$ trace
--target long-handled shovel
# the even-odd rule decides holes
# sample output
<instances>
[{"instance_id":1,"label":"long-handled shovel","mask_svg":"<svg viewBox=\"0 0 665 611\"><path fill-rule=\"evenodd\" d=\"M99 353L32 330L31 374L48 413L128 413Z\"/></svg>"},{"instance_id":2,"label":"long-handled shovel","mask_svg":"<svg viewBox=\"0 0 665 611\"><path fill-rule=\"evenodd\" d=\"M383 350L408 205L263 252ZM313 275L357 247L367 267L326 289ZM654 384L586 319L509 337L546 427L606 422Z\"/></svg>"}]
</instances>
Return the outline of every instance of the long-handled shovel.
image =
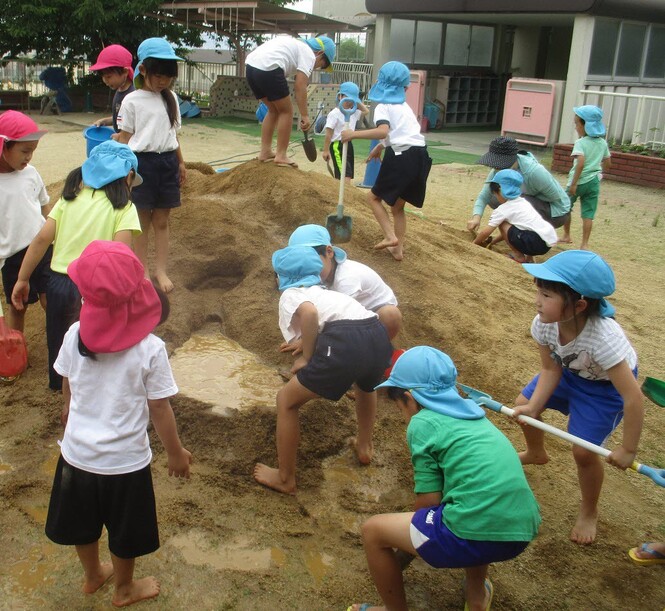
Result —
<instances>
[{"instance_id":1,"label":"long-handled shovel","mask_svg":"<svg viewBox=\"0 0 665 611\"><path fill-rule=\"evenodd\" d=\"M646 377L641 387L642 391L652 402L661 407L665 407L665 381L650 377Z\"/></svg>"},{"instance_id":2,"label":"long-handled shovel","mask_svg":"<svg viewBox=\"0 0 665 611\"><path fill-rule=\"evenodd\" d=\"M1 304L0 305L0 383L6 384L10 384L16 380L26 369L28 360L26 342L23 334L19 331L11 329L6 325Z\"/></svg>"},{"instance_id":3,"label":"long-handled shovel","mask_svg":"<svg viewBox=\"0 0 665 611\"><path fill-rule=\"evenodd\" d=\"M519 421L552 434L573 444L584 448L603 457L609 456L611 451L568 433L534 418L521 414L518 418ZM468 386L458 383L458 385L468 397L479 405L508 416L513 416L514 410L494 400L488 394ZM631 469L650 478L661 487L665 487L665 469L656 469L633 461Z\"/></svg>"},{"instance_id":4,"label":"long-handled shovel","mask_svg":"<svg viewBox=\"0 0 665 611\"><path fill-rule=\"evenodd\" d=\"M342 243L350 241L352 230L352 217L344 215L344 208L343 203L348 145L345 141L342 148L342 158L340 172L340 181L337 210L336 214L328 215L326 222L326 227L330 234L332 243ZM344 131L349 128L349 122L351 115L357 110L357 103L347 98L343 98L340 102L338 107L345 117ZM348 109L343 105L345 104L352 103Z\"/></svg>"}]
</instances>

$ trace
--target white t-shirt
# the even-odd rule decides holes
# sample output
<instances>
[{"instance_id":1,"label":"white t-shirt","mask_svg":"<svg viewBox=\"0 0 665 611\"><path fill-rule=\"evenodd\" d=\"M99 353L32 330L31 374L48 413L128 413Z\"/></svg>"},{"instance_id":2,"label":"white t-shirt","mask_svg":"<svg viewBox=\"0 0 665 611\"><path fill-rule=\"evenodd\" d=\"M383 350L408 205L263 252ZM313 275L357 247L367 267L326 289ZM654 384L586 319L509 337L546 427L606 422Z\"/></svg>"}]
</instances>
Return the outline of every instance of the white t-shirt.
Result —
<instances>
[{"instance_id":1,"label":"white t-shirt","mask_svg":"<svg viewBox=\"0 0 665 611\"><path fill-rule=\"evenodd\" d=\"M284 72L286 77L294 77L297 71L303 72L308 77L312 74L316 60L315 53L306 42L289 36L278 36L262 44L247 55L245 64L264 71L269 71L281 68Z\"/></svg>"},{"instance_id":2,"label":"white t-shirt","mask_svg":"<svg viewBox=\"0 0 665 611\"><path fill-rule=\"evenodd\" d=\"M279 325L285 341L289 342L301 336L301 329L293 324L292 319L299 306L305 302L312 302L318 311L319 333L324 329L325 323L340 320L362 320L377 317L377 315L363 307L359 302L349 296L317 285L318 286L290 288L283 291L279 303Z\"/></svg>"},{"instance_id":3,"label":"white t-shirt","mask_svg":"<svg viewBox=\"0 0 665 611\"><path fill-rule=\"evenodd\" d=\"M5 173L0 173L0 270L6 259L27 247L41 229L45 221L41 209L49 203L49 198L42 180L36 169L29 165L22 170Z\"/></svg>"},{"instance_id":4,"label":"white t-shirt","mask_svg":"<svg viewBox=\"0 0 665 611\"><path fill-rule=\"evenodd\" d=\"M530 230L535 232L546 242L548 246L552 246L557 243L558 238L555 230L551 224L544 220L528 201L520 197L502 203L493 211L487 225L493 227L497 227L505 221L522 230Z\"/></svg>"},{"instance_id":5,"label":"white t-shirt","mask_svg":"<svg viewBox=\"0 0 665 611\"><path fill-rule=\"evenodd\" d=\"M417 146L421 147L426 145L424 136L420 133L421 127L413 111L408 104L405 102L401 104L387 104L379 103L376 107L374 113L374 121L376 125L389 124L389 133L384 142L385 147L391 146L395 152L398 153L412 146Z\"/></svg>"},{"instance_id":6,"label":"white t-shirt","mask_svg":"<svg viewBox=\"0 0 665 611\"><path fill-rule=\"evenodd\" d=\"M367 309L373 311L385 305L397 305L397 300L392 290L382 279L379 274L369 267L359 262L348 259L337 265L331 289L352 297Z\"/></svg>"},{"instance_id":7,"label":"white t-shirt","mask_svg":"<svg viewBox=\"0 0 665 611\"><path fill-rule=\"evenodd\" d=\"M181 119L179 107L175 93L171 92L176 102L177 118L174 126L170 126L166 105L160 93L144 90L137 90L124 97L117 119L118 129L133 134L127 144L135 153L144 152L155 152L162 153L176 150L179 145L177 140L176 133L181 127Z\"/></svg>"},{"instance_id":8,"label":"white t-shirt","mask_svg":"<svg viewBox=\"0 0 665 611\"><path fill-rule=\"evenodd\" d=\"M95 358L80 356L78 349L79 322L75 322L68 330L53 368L70 382L71 396L69 415L61 446L62 457L71 465L86 471L103 475L130 473L142 469L150 463L152 457L147 431L149 420L148 399L161 399L171 397L178 392L170 367L164 341L151 334L129 349L117 353L97 354Z\"/></svg>"},{"instance_id":9,"label":"white t-shirt","mask_svg":"<svg viewBox=\"0 0 665 611\"><path fill-rule=\"evenodd\" d=\"M338 107L336 107L328 113L326 120L325 128L329 128L333 130L333 133L331 138L331 142L339 141L341 132L344 128L345 122L345 116ZM349 125L348 129L355 130L358 121L362 115L362 111L356 110L349 118Z\"/></svg>"},{"instance_id":10,"label":"white t-shirt","mask_svg":"<svg viewBox=\"0 0 665 611\"><path fill-rule=\"evenodd\" d=\"M589 318L580 334L570 344L560 345L558 323L541 323L538 314L532 322L531 333L537 343L550 348L552 357L556 362L576 375L589 380L609 380L607 373L608 369L626 360L632 371L637 365L637 355L620 326L614 319L595 316Z\"/></svg>"}]
</instances>

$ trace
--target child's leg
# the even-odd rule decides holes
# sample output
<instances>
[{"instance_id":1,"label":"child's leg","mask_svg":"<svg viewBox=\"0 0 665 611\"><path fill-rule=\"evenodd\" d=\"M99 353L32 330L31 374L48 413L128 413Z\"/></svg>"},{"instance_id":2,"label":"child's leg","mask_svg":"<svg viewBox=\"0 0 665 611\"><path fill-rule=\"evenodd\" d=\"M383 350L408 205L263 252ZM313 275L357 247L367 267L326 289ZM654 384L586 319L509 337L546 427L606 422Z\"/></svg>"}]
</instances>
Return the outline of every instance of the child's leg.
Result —
<instances>
[{"instance_id":1,"label":"child's leg","mask_svg":"<svg viewBox=\"0 0 665 611\"><path fill-rule=\"evenodd\" d=\"M509 236L509 232L512 225L506 221L502 223L499 227L500 233L502 238L510 248L513 258L516 261L523 263L527 261L527 257L510 241Z\"/></svg>"},{"instance_id":2,"label":"child's leg","mask_svg":"<svg viewBox=\"0 0 665 611\"><path fill-rule=\"evenodd\" d=\"M174 287L166 272L168 259L169 245L169 220L170 208L155 208L152 212L152 225L154 230L155 250L155 278L158 285L165 293L172 291Z\"/></svg>"},{"instance_id":3,"label":"child's leg","mask_svg":"<svg viewBox=\"0 0 665 611\"><path fill-rule=\"evenodd\" d=\"M394 339L400 330L402 323L402 316L401 312L397 306L387 305L380 308L377 312L380 321L386 329L390 340Z\"/></svg>"},{"instance_id":4,"label":"child's leg","mask_svg":"<svg viewBox=\"0 0 665 611\"><path fill-rule=\"evenodd\" d=\"M28 307L28 303L24 304L24 309L20 311L13 306L11 302L8 302L6 317L8 328L23 332L24 329L25 313Z\"/></svg>"},{"instance_id":5,"label":"child's leg","mask_svg":"<svg viewBox=\"0 0 665 611\"><path fill-rule=\"evenodd\" d=\"M544 464L548 462L549 458L544 445L545 432L539 429L526 425L522 427L527 446L527 450L517 453L522 464ZM516 406L525 405L528 403L528 399L521 393L515 401Z\"/></svg>"},{"instance_id":6,"label":"child's leg","mask_svg":"<svg viewBox=\"0 0 665 611\"><path fill-rule=\"evenodd\" d=\"M96 592L113 574L113 565L110 563L100 563L99 556L99 544L98 541L85 545L76 545L75 548L84 570L85 578L82 588L83 592L89 594Z\"/></svg>"},{"instance_id":7,"label":"child's leg","mask_svg":"<svg viewBox=\"0 0 665 611\"><path fill-rule=\"evenodd\" d=\"M405 243L406 227L406 216L404 208L406 203L404 199L399 198L391 208L391 210L393 217L394 233L398 241L398 245L394 247L387 245L387 249L396 260L403 260L403 251Z\"/></svg>"},{"instance_id":8,"label":"child's leg","mask_svg":"<svg viewBox=\"0 0 665 611\"><path fill-rule=\"evenodd\" d=\"M112 600L113 605L117 607L127 606L140 601L156 597L160 591L160 585L156 578L152 576L147 577L137 580L133 580L135 558L127 559L120 558L111 553L111 557L113 565L115 590Z\"/></svg>"},{"instance_id":9,"label":"child's leg","mask_svg":"<svg viewBox=\"0 0 665 611\"><path fill-rule=\"evenodd\" d=\"M268 109L261 126L261 148L258 157L259 161L266 161L275 157L275 155L272 150L272 141L277 121L278 112L273 102L270 101L266 98L261 99Z\"/></svg>"},{"instance_id":10,"label":"child's leg","mask_svg":"<svg viewBox=\"0 0 665 611\"><path fill-rule=\"evenodd\" d=\"M593 223L593 219L589 218L582 218L582 241L580 247L581 250L589 250L589 240L592 228Z\"/></svg>"},{"instance_id":11,"label":"child's leg","mask_svg":"<svg viewBox=\"0 0 665 611\"><path fill-rule=\"evenodd\" d=\"M356 386L355 391L356 413L358 429L358 434L356 438L353 442L353 446L360 463L365 465L370 463L373 455L373 445L372 441L373 431L376 415L377 401L376 392L365 392Z\"/></svg>"},{"instance_id":12,"label":"child's leg","mask_svg":"<svg viewBox=\"0 0 665 611\"><path fill-rule=\"evenodd\" d=\"M483 611L488 607L491 598L491 594L485 586L485 581L487 577L488 565L482 565L478 566L465 568L465 597L469 611Z\"/></svg>"},{"instance_id":13,"label":"child's leg","mask_svg":"<svg viewBox=\"0 0 665 611\"><path fill-rule=\"evenodd\" d=\"M307 389L298 380L296 375L277 393L277 418L276 437L278 468L273 468L261 463L256 464L254 470L254 477L256 481L279 492L295 494L296 490L296 480L295 476L297 452L300 439L299 416L298 408L318 395Z\"/></svg>"},{"instance_id":14,"label":"child's leg","mask_svg":"<svg viewBox=\"0 0 665 611\"><path fill-rule=\"evenodd\" d=\"M572 238L571 240L570 234L572 214L568 216L568 218L563 225L563 235L558 241L561 243L572 243Z\"/></svg>"},{"instance_id":15,"label":"child's leg","mask_svg":"<svg viewBox=\"0 0 665 611\"><path fill-rule=\"evenodd\" d=\"M266 118L274 111L274 126L276 126L277 134L276 145L274 159L275 163L282 164L292 164L297 167L295 163L290 161L287 155L287 151L293 124L293 108L290 96L274 101L273 101ZM262 144L261 149L263 154L265 144L262 131ZM266 122L264 119L264 126Z\"/></svg>"},{"instance_id":16,"label":"child's leg","mask_svg":"<svg viewBox=\"0 0 665 611\"><path fill-rule=\"evenodd\" d=\"M388 247L394 247L398 245L398 240L389 217L388 213L383 204L382 199L370 191L368 194L368 202L377 221L384 235L384 240L375 245L374 249L382 249Z\"/></svg>"},{"instance_id":17,"label":"child's leg","mask_svg":"<svg viewBox=\"0 0 665 611\"><path fill-rule=\"evenodd\" d=\"M146 277L149 277L148 260L148 251L149 237L148 233L152 224L152 209L147 209L137 208L141 229L141 234L134 239L134 247L135 253L143 265L146 273Z\"/></svg>"},{"instance_id":18,"label":"child's leg","mask_svg":"<svg viewBox=\"0 0 665 611\"><path fill-rule=\"evenodd\" d=\"M594 542L596 535L597 516L598 512L597 506L602 486L604 475L603 465L598 455L578 446L573 446L573 453L577 466L578 476L581 492L581 505L576 523L569 538L574 542L585 545Z\"/></svg>"},{"instance_id":19,"label":"child's leg","mask_svg":"<svg viewBox=\"0 0 665 611\"><path fill-rule=\"evenodd\" d=\"M582 222L582 241L580 247L581 250L589 250L589 240L595 215L597 209L599 197L599 180L595 179L578 187L578 191L580 202Z\"/></svg>"}]
</instances>

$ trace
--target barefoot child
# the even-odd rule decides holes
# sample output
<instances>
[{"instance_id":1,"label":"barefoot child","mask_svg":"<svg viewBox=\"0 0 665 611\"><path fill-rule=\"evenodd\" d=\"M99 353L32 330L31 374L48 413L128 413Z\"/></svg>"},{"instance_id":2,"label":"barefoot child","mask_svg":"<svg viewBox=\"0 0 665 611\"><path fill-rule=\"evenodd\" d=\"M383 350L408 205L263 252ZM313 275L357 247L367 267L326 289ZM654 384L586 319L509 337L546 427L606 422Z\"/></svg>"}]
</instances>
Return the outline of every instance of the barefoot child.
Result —
<instances>
[{"instance_id":1,"label":"barefoot child","mask_svg":"<svg viewBox=\"0 0 665 611\"><path fill-rule=\"evenodd\" d=\"M367 606L363 609L407 610L407 604L401 567L395 549L418 557L434 568L465 568L465 609L472 611L490 609L494 588L487 576L489 564L514 558L523 552L536 535L541 521L538 506L526 480L517 455L509 440L485 417L484 410L470 400L461 398L455 387L457 371L449 355L430 347L418 346L407 351L397 360L388 379L382 384L407 421L407 440L413 464L416 496L415 512L374 515L362 525L362 537L370 573L385 606ZM358 610L362 605L354 605L348 609Z\"/></svg>"},{"instance_id":2,"label":"barefoot child","mask_svg":"<svg viewBox=\"0 0 665 611\"><path fill-rule=\"evenodd\" d=\"M604 298L616 290L613 271L600 256L589 251L572 250L558 254L541 264L524 264L525 270L535 277L537 314L532 324L531 333L539 347L542 370L522 391L516 401L515 417L524 414L539 419L546 408L554 409L569 416L568 429L570 433L597 445L603 445L625 415L622 443L607 457L607 462L622 469L630 467L635 459L643 421L643 397L637 381L637 355L614 317L614 308ZM604 474L603 466L598 455L578 446L572 446L581 492L581 507L569 539L579 544L590 544L595 540L599 498ZM544 431L524 425L523 430L528 448L519 455L523 464L545 464L549 460L544 445Z\"/></svg>"},{"instance_id":3,"label":"barefoot child","mask_svg":"<svg viewBox=\"0 0 665 611\"><path fill-rule=\"evenodd\" d=\"M342 144L340 136L347 119L337 105L327 115L325 126L325 137L322 155L324 162L332 159L335 178L339 180L342 173ZM357 109L349 117L349 129L355 130L357 122L369 113L369 109L360 101L358 86L352 82L345 82L340 85L337 97L338 104L344 98L357 104ZM348 142L346 166L343 174L348 185L354 177L354 155L352 142Z\"/></svg>"},{"instance_id":4,"label":"barefoot child","mask_svg":"<svg viewBox=\"0 0 665 611\"><path fill-rule=\"evenodd\" d=\"M384 235L384 239L375 245L374 249L387 249L395 260L402 260L406 230L406 219L404 207L407 202L418 208L423 206L426 190L426 183L432 163L415 114L405 101L405 93L410 81L409 68L400 62L392 61L387 63L380 69L377 82L369 91L369 99L378 103L374 111L375 128L361 131L344 130L341 135L342 142L359 138L384 140L385 144L379 143L370 153L368 159L380 158L382 150L387 148L375 183L368 195L368 201ZM391 222L383 203L390 207L393 218Z\"/></svg>"},{"instance_id":5,"label":"barefoot child","mask_svg":"<svg viewBox=\"0 0 665 611\"><path fill-rule=\"evenodd\" d=\"M169 475L189 478L191 455L181 444L169 398L178 392L169 364L164 342L151 331L168 317L168 300L160 297L150 281L145 278L142 264L127 245L117 242L93 241L69 267L68 272L83 297L80 318L67 332L55 366L63 378L64 405L61 419L65 428L47 516L46 534L55 543L75 546L84 571L83 592L92 594L113 576L114 581L113 606L124 606L159 595L160 584L153 576L134 580L135 558L159 549L158 527L150 466L152 457L147 430L150 419L166 450ZM112 564L99 562L99 540L104 525L107 530Z\"/></svg>"},{"instance_id":6,"label":"barefoot child","mask_svg":"<svg viewBox=\"0 0 665 611\"><path fill-rule=\"evenodd\" d=\"M272 468L260 463L255 466L254 477L260 483L283 493L296 494L296 461L299 442L299 408L309 401L320 397L337 402L353 384L357 383L356 402L356 413L358 424L358 438L352 442L360 463L367 464L371 461L373 452L372 437L376 411L376 394L374 390L390 360L393 351L384 326L380 323L376 314L367 310L351 297L324 288L321 284L322 260L313 248L304 246L289 246L272 254L273 267L278 275L280 288L279 323L284 339L288 342L302 338L302 354L295 362L291 372L296 374L277 394L277 428L276 433L278 468Z\"/></svg>"},{"instance_id":7,"label":"barefoot child","mask_svg":"<svg viewBox=\"0 0 665 611\"><path fill-rule=\"evenodd\" d=\"M258 157L260 161L274 161L277 165L285 167L298 167L286 155L293 123L293 108L287 78L295 77L294 92L295 101L301 116L299 125L301 130L308 131L311 126L307 104L307 88L312 70L321 69L331 73L336 50L333 40L325 36L303 39L298 39L287 36L277 36L254 49L246 58L246 79L255 97L267 106L267 113L262 123L261 134L261 150ZM277 130L276 150L272 152L272 141L275 130Z\"/></svg>"},{"instance_id":8,"label":"barefoot child","mask_svg":"<svg viewBox=\"0 0 665 611\"><path fill-rule=\"evenodd\" d=\"M96 63L91 66L90 70L99 73L104 83L111 89L115 91L112 104L112 116L95 121L94 126L112 126L115 131L119 131L117 118L124 98L135 89L133 83L134 73L132 67L132 54L121 45L114 44L106 47L99 53Z\"/></svg>"},{"instance_id":9,"label":"barefoot child","mask_svg":"<svg viewBox=\"0 0 665 611\"><path fill-rule=\"evenodd\" d=\"M138 90L131 93L124 98L120 112L118 141L128 144L138 158L140 172L144 179L144 184L133 191L132 200L138 209L142 232L136 242L136 252L144 267L148 270L148 234L151 227L154 231L155 251L155 279L159 287L168 294L174 287L167 273L169 246L169 217L171 209L181 206L180 189L186 179L186 168L176 132L181 129L181 117L176 95L171 89L178 72L177 61L184 61L176 56L170 44L162 38L149 38L141 43L137 52L139 61L135 80Z\"/></svg>"},{"instance_id":10,"label":"barefoot child","mask_svg":"<svg viewBox=\"0 0 665 611\"><path fill-rule=\"evenodd\" d=\"M521 174L514 170L507 169L499 171L490 179L490 189L500 203L492 213L487 226L476 235L473 244L484 245L498 226L500 233L500 239L505 240L512 252L512 258L520 263L533 261L533 256L547 253L557 241L557 235L553 226L544 219L522 195L521 189L523 181ZM496 239L491 243L497 243Z\"/></svg>"}]
</instances>

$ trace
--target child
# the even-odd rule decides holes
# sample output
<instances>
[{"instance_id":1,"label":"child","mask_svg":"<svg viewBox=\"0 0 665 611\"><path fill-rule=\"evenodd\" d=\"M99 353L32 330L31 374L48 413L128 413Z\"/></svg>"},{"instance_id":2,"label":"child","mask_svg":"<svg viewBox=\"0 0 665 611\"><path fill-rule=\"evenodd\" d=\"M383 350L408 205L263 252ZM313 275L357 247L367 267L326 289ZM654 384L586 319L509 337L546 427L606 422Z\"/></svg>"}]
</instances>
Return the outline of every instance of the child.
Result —
<instances>
[{"instance_id":1,"label":"child","mask_svg":"<svg viewBox=\"0 0 665 611\"><path fill-rule=\"evenodd\" d=\"M386 610L407 610L400 558L394 549L419 557L434 568L465 568L465 609L482 610L490 608L494 588L487 576L488 564L513 559L523 552L536 535L541 521L538 506L524 475L517 455L510 442L485 416L484 410L469 399L462 399L455 388L457 372L451 359L445 353L427 346L418 346L407 351L397 360L388 379L378 387L387 387L388 394L407 420L407 440L414 470L415 490L415 512L375 515L362 525L362 536L370 573ZM348 609L372 608L355 605Z\"/></svg>"},{"instance_id":2,"label":"child","mask_svg":"<svg viewBox=\"0 0 665 611\"><path fill-rule=\"evenodd\" d=\"M342 144L340 136L346 122L345 116L337 105L327 116L325 126L325 137L322 156L325 161L332 159L335 177L339 180L341 176L342 154ZM352 82L345 82L340 85L337 97L338 102L345 98L357 104L357 110L349 116L349 129L355 130L358 119L369 114L369 110L360 100L358 86ZM352 142L347 143L347 156L345 172L345 179L348 184L354 176L354 155Z\"/></svg>"},{"instance_id":3,"label":"child","mask_svg":"<svg viewBox=\"0 0 665 611\"><path fill-rule=\"evenodd\" d=\"M368 160L379 158L384 147L386 151L377 179L368 196L368 201L384 235L384 239L375 245L374 249L387 249L394 259L399 261L403 259L404 244L406 229L405 202L421 209L425 198L426 184L432 162L428 154L424 138L420 132L420 126L415 115L405 100L405 94L410 82L409 68L400 62L392 61L387 63L380 69L377 83L371 88L368 96L370 100L378 102L374 112L375 128L359 132L344 130L341 135L342 142L358 138L369 139L385 139L385 144L379 143L370 153ZM392 209L393 225L381 201Z\"/></svg>"},{"instance_id":4,"label":"child","mask_svg":"<svg viewBox=\"0 0 665 611\"><path fill-rule=\"evenodd\" d=\"M613 271L599 255L589 251L571 250L560 253L541 264L524 264L525 270L535 277L537 314L532 324L531 334L539 346L542 366L541 372L522 391L516 401L515 418L521 413L538 419L547 407L569 416L568 429L570 433L598 445L604 444L625 415L622 444L611 453L606 462L623 469L631 467L636 454L643 421L643 396L636 380L637 355L614 317L614 308L603 298L615 291L615 281ZM597 507L603 480L603 467L597 455L578 446L573 446L581 493L581 507L569 539L579 544L591 544L596 537ZM524 425L527 449L519 455L523 464L545 464L549 459L544 446L544 432Z\"/></svg>"},{"instance_id":5,"label":"child","mask_svg":"<svg viewBox=\"0 0 665 611\"><path fill-rule=\"evenodd\" d=\"M296 374L277 394L277 429L276 433L278 469L259 463L255 466L254 477L260 483L282 493L296 494L296 458L300 435L298 409L310 400L320 397L337 402L355 381L358 388L356 395L356 412L358 424L358 437L351 442L361 464L369 464L373 453L372 436L376 410L376 394L374 390L390 360L393 351L384 326L380 323L376 314L365 309L353 298L324 288L321 284L322 260L313 248L304 246L290 246L274 253L272 259L273 267L279 278L279 287L282 292L279 307L279 326L287 343L302 337L302 354L295 362L291 372Z\"/></svg>"},{"instance_id":6,"label":"child","mask_svg":"<svg viewBox=\"0 0 665 611\"><path fill-rule=\"evenodd\" d=\"M573 108L575 115L574 121L576 133L579 137L574 144L571 154L574 159L568 178L567 191L570 195L571 205L579 198L581 203L582 231L582 241L579 249L587 250L594 217L598 203L601 176L601 172L609 172L611 165L610 152L604 136L606 130L602 121L603 113L600 108L590 105ZM570 219L564 226L565 235L561 242L570 242Z\"/></svg>"},{"instance_id":7,"label":"child","mask_svg":"<svg viewBox=\"0 0 665 611\"><path fill-rule=\"evenodd\" d=\"M31 118L20 112L10 110L0 114L0 220L0 267L2 271L2 282L8 306L7 313L7 323L10 328L23 332L24 326L25 307L18 309L13 306L11 297L18 273L30 242L40 230L50 209L49 198L42 180L36 169L29 163L44 133ZM29 285L25 304L39 302L46 309L46 293L52 249L48 248L35 266L34 273L28 277Z\"/></svg>"},{"instance_id":8,"label":"child","mask_svg":"<svg viewBox=\"0 0 665 611\"><path fill-rule=\"evenodd\" d=\"M155 279L159 287L168 294L174 287L167 274L167 267L169 244L169 218L170 210L181 205L180 188L185 182L186 170L181 148L176 133L181 127L180 111L176 96L171 87L178 73L177 61L184 61L176 55L168 42L160 38L149 38L141 43L137 52L139 61L135 81L138 90L127 95L123 101L118 119L120 132L117 141L128 144L137 155L140 172L144 179L144 184L132 192L132 200L138 209L142 232L136 243L136 252L144 267L148 270L148 233L151 225L154 231L155 249Z\"/></svg>"},{"instance_id":9,"label":"child","mask_svg":"<svg viewBox=\"0 0 665 611\"><path fill-rule=\"evenodd\" d=\"M484 245L498 226L501 235L500 239L505 240L512 252L511 258L521 263L534 261L532 256L546 254L557 241L557 235L553 226L542 218L529 202L521 196L521 189L523 181L521 174L514 170L507 169L497 172L489 181L490 190L497 198L499 205L492 213L487 226L476 235L473 244Z\"/></svg>"},{"instance_id":10,"label":"child","mask_svg":"<svg viewBox=\"0 0 665 611\"><path fill-rule=\"evenodd\" d=\"M99 53L96 63L91 66L89 70L98 72L101 76L104 83L115 92L112 104L112 116L95 121L94 126L112 126L115 131L119 131L117 118L123 100L127 95L135 90L133 83L134 73L132 67L132 54L121 45L114 44L106 47Z\"/></svg>"},{"instance_id":11,"label":"child","mask_svg":"<svg viewBox=\"0 0 665 611\"><path fill-rule=\"evenodd\" d=\"M63 378L64 405L61 419L65 428L46 521L46 535L55 543L75 546L85 574L82 592L95 593L113 574L114 582L113 606L124 606L159 595L159 582L153 577L133 580L135 557L151 553L159 548L158 527L150 467L152 457L147 430L150 419L167 453L169 475L189 478L191 455L181 444L169 398L178 392L170 367L164 342L150 332L168 317L168 302L145 277L143 266L128 246L119 242L93 241L68 268L68 272L83 297L80 318L67 332L55 366ZM99 539L104 525L107 530L112 563L100 564Z\"/></svg>"},{"instance_id":12,"label":"child","mask_svg":"<svg viewBox=\"0 0 665 611\"><path fill-rule=\"evenodd\" d=\"M331 73L336 50L333 40L325 36L303 39L297 39L287 36L278 36L258 46L246 56L246 79L254 95L267 106L268 111L262 123L261 136L261 149L257 159L261 161L273 161L280 167L298 167L286 156L293 122L293 110L287 78L295 77L294 94L297 106L301 116L299 125L301 130L308 131L311 126L307 104L307 88L312 70L321 69ZM272 139L277 129L276 152L272 153Z\"/></svg>"},{"instance_id":13,"label":"child","mask_svg":"<svg viewBox=\"0 0 665 611\"><path fill-rule=\"evenodd\" d=\"M110 140L97 145L82 166L70 172L65 182L62 195L49 214L45 224L29 246L18 274L18 278L11 296L14 307L21 312L29 295L29 279L53 242L50 278L46 294L48 305L46 316L46 329L49 358L49 387L53 390L61 390L63 378L52 368L67 330L77 317L81 295L67 274L68 265L80 255L84 248L95 239L115 240L131 245L133 235L140 234L140 225L136 209L130 200L131 183L140 184L142 180L137 171L137 159L128 146Z\"/></svg>"}]
</instances>

